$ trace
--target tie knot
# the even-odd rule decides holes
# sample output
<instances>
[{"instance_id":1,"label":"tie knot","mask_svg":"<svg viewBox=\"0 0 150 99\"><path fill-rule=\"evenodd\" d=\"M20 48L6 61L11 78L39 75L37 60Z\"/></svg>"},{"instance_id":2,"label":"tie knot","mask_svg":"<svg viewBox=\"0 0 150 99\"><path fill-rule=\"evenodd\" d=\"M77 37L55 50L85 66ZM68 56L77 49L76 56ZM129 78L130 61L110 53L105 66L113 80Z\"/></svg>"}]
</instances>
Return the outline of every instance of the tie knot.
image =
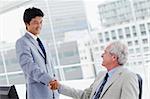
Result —
<instances>
[{"instance_id":1,"label":"tie knot","mask_svg":"<svg viewBox=\"0 0 150 99\"><path fill-rule=\"evenodd\" d=\"M39 38L35 39L38 41L38 44L43 46L42 42Z\"/></svg>"},{"instance_id":2,"label":"tie knot","mask_svg":"<svg viewBox=\"0 0 150 99\"><path fill-rule=\"evenodd\" d=\"M40 39L38 38L35 40L40 41Z\"/></svg>"}]
</instances>

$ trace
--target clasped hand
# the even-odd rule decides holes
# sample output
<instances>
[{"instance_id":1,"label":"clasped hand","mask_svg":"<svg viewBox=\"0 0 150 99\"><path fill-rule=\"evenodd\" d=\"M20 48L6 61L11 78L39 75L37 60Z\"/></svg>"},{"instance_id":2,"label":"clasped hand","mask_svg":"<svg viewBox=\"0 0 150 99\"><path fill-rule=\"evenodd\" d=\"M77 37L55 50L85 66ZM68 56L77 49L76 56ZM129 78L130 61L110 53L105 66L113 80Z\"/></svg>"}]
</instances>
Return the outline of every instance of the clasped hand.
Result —
<instances>
[{"instance_id":1,"label":"clasped hand","mask_svg":"<svg viewBox=\"0 0 150 99\"><path fill-rule=\"evenodd\" d=\"M60 83L56 80L53 80L49 82L49 88L52 90L56 90L60 87Z\"/></svg>"}]
</instances>

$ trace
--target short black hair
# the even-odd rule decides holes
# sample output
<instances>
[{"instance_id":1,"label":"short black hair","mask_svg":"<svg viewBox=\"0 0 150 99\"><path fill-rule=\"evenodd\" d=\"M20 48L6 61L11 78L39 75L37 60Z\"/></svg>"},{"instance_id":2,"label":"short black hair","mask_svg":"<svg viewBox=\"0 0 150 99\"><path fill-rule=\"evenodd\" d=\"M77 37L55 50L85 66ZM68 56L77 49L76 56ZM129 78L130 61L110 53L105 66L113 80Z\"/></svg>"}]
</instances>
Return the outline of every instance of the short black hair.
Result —
<instances>
[{"instance_id":1,"label":"short black hair","mask_svg":"<svg viewBox=\"0 0 150 99\"><path fill-rule=\"evenodd\" d=\"M23 17L24 22L28 24L30 23L31 19L36 17L37 16L43 17L44 15L44 14L39 8L31 7L33 8L29 8L25 10Z\"/></svg>"}]
</instances>

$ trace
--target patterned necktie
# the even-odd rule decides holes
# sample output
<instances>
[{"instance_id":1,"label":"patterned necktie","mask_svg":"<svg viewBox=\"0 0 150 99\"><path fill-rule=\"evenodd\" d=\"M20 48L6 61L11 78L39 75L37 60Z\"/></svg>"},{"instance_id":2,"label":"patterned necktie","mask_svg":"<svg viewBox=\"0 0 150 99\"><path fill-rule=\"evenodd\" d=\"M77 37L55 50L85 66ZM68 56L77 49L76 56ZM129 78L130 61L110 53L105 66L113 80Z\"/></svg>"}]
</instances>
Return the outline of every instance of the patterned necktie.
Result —
<instances>
[{"instance_id":1,"label":"patterned necktie","mask_svg":"<svg viewBox=\"0 0 150 99\"><path fill-rule=\"evenodd\" d=\"M99 99L99 98L104 87L107 81L109 75L108 74L107 72L102 83L98 90L98 91L95 96L94 99Z\"/></svg>"},{"instance_id":2,"label":"patterned necktie","mask_svg":"<svg viewBox=\"0 0 150 99\"><path fill-rule=\"evenodd\" d=\"M40 39L38 37L37 39L38 43L46 59L46 52L44 47Z\"/></svg>"}]
</instances>

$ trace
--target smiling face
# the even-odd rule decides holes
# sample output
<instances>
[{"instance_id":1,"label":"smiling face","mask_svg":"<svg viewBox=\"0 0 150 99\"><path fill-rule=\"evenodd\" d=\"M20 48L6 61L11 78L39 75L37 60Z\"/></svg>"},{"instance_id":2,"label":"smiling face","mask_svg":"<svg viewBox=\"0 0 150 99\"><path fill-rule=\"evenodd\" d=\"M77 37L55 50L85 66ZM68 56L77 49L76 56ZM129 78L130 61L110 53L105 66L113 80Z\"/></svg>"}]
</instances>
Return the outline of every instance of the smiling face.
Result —
<instances>
[{"instance_id":1,"label":"smiling face","mask_svg":"<svg viewBox=\"0 0 150 99\"><path fill-rule=\"evenodd\" d=\"M30 24L26 23L27 30L33 34L37 36L39 34L40 34L41 29L42 27L43 17L37 16L34 18L32 18L30 22L28 23Z\"/></svg>"}]
</instances>

